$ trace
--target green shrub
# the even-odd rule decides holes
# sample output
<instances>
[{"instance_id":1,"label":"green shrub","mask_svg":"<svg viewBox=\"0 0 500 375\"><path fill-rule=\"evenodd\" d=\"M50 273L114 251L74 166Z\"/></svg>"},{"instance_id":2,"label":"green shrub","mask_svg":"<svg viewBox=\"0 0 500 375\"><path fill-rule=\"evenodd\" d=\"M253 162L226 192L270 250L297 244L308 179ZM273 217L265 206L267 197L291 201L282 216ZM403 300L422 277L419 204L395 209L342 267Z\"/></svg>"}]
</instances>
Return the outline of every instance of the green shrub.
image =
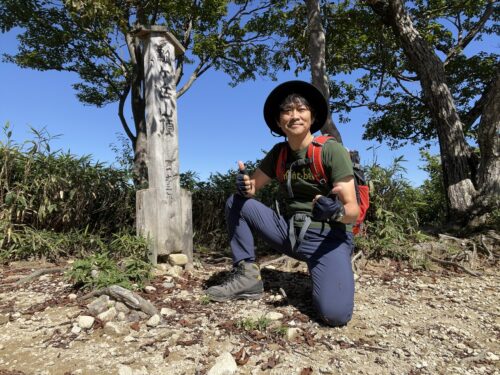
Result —
<instances>
[{"instance_id":1,"label":"green shrub","mask_svg":"<svg viewBox=\"0 0 500 375\"><path fill-rule=\"evenodd\" d=\"M13 141L8 123L4 128L6 143L0 143L0 220L5 220L15 225L26 225L34 229L61 232L76 230L84 230L110 234L124 228L133 226L135 213L135 191L131 183L127 172L108 167L98 162L92 162L90 156L79 157L59 151L51 151L50 144L51 137L43 130L39 131L32 129L35 139L19 145Z\"/></svg>"},{"instance_id":2,"label":"green shrub","mask_svg":"<svg viewBox=\"0 0 500 375\"><path fill-rule=\"evenodd\" d=\"M363 250L366 255L377 258L384 257L399 259L408 259L412 256L409 251L410 245L424 237L419 230L418 210L424 203L419 189L412 187L403 175L406 171L402 164L405 160L401 157L397 157L390 166L385 168L375 163L365 169L366 174L370 183L370 205L365 224L366 236L356 238L357 247Z\"/></svg>"},{"instance_id":3,"label":"green shrub","mask_svg":"<svg viewBox=\"0 0 500 375\"><path fill-rule=\"evenodd\" d=\"M50 144L51 137L44 131L32 130L35 138L20 145L13 141L9 124L4 127L6 143L0 143L0 259L24 259L42 257L52 260L62 256L86 257L90 255L109 254L114 258L131 256L135 259L145 259L147 252L147 241L134 235L135 207L135 189L132 183L132 156L126 140L122 139L122 153L118 159L119 169L92 162L89 156L78 157L59 151L51 151ZM357 244L368 256L407 259L412 256L409 251L410 244L423 238L418 229L420 224L440 222L446 210L439 159L422 153L428 164L423 168L431 175L421 188L413 188L404 176L403 158L396 158L391 166L384 168L376 163L366 168L366 174L371 183L371 206L366 218L366 236L357 238ZM199 250L208 249L224 254L230 254L224 211L227 198L235 192L235 179L238 172L236 168L223 173L212 173L207 181L199 181L197 173L190 171L181 174L181 186L192 192L192 212L195 248ZM284 206L278 183L272 182L259 191L256 197L268 206L274 206L277 198L282 214ZM131 262L128 273L142 272L142 264ZM113 273L117 270L102 274L117 283L126 282ZM261 256L268 246L258 238L255 242ZM260 161L245 163L250 174ZM498 222L498 214L491 219Z\"/></svg>"},{"instance_id":4,"label":"green shrub","mask_svg":"<svg viewBox=\"0 0 500 375\"><path fill-rule=\"evenodd\" d=\"M440 225L445 223L447 217L448 207L444 186L440 156L432 156L427 152L421 152L421 157L426 163L422 169L429 174L429 178L424 181L420 188L423 204L418 207L418 214L420 218L421 224L436 225Z\"/></svg>"},{"instance_id":5,"label":"green shrub","mask_svg":"<svg viewBox=\"0 0 500 375\"><path fill-rule=\"evenodd\" d=\"M5 221L0 221L0 233L5 234L0 239L0 261L44 258L50 261L54 261L62 257L84 257L94 253L110 252L115 257L126 257L130 256L142 259L146 259L148 248L146 240L142 238L125 231L109 236L82 230L72 230L61 233L49 230L37 230L25 225L14 225Z\"/></svg>"},{"instance_id":6,"label":"green shrub","mask_svg":"<svg viewBox=\"0 0 500 375\"><path fill-rule=\"evenodd\" d=\"M236 322L236 327L240 329L243 329L249 331L257 330L260 331L265 331L269 326L272 321L266 317L262 316L263 317L259 317L257 320L250 318L245 318Z\"/></svg>"},{"instance_id":7,"label":"green shrub","mask_svg":"<svg viewBox=\"0 0 500 375\"><path fill-rule=\"evenodd\" d=\"M64 233L60 233L49 230L36 230L27 225L12 224L4 220L0 222L0 233L4 235L0 240L0 257L1 261L45 258L50 261L54 261L61 257L72 256L83 256L90 253L103 251L106 247L101 236L83 231L72 230Z\"/></svg>"},{"instance_id":8,"label":"green shrub","mask_svg":"<svg viewBox=\"0 0 500 375\"><path fill-rule=\"evenodd\" d=\"M66 273L66 277L70 282L74 283L76 287L84 289L97 289L113 285L119 285L132 290L135 283L139 288L143 287L145 282L151 278L151 272L152 268L151 264L140 259L133 257L122 259L119 263L106 252L92 254L88 257L75 261L71 269Z\"/></svg>"}]
</instances>

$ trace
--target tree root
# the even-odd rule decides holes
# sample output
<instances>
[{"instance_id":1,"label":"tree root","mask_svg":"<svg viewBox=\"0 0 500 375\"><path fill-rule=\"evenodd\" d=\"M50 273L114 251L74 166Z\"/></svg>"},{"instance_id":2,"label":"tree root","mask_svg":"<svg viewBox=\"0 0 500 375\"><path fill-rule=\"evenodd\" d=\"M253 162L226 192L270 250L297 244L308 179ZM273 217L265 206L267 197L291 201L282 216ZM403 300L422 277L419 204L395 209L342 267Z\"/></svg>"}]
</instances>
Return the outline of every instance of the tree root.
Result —
<instances>
[{"instance_id":1,"label":"tree root","mask_svg":"<svg viewBox=\"0 0 500 375\"><path fill-rule=\"evenodd\" d=\"M466 267L458 263L441 259L434 257L429 254L426 254L429 259L435 262L445 266L451 266L456 267L460 269L466 273L473 276L477 277L481 276L481 274L470 270Z\"/></svg>"},{"instance_id":2,"label":"tree root","mask_svg":"<svg viewBox=\"0 0 500 375\"><path fill-rule=\"evenodd\" d=\"M445 260L428 255L428 258L437 263L439 263L445 266L454 266L473 276L481 276L476 272L472 271L468 268L459 263L467 261L473 269L475 264L475 263L480 260L480 252L486 255L485 260L489 262L495 262L500 258L498 254L495 254L494 249L500 238L495 231L488 231L487 234L480 234L473 238L459 238L443 234L439 234L439 238L443 243L450 242L456 243L462 250ZM492 241L490 246L488 245L488 241Z\"/></svg>"},{"instance_id":3,"label":"tree root","mask_svg":"<svg viewBox=\"0 0 500 375\"><path fill-rule=\"evenodd\" d=\"M122 302L128 306L136 310L140 310L147 314L151 316L158 314L156 307L152 303L133 292L129 290L118 285L113 285L108 287L93 291L81 297L80 300L86 300L92 297L96 296L107 295L118 301Z\"/></svg>"},{"instance_id":4,"label":"tree root","mask_svg":"<svg viewBox=\"0 0 500 375\"><path fill-rule=\"evenodd\" d=\"M480 235L479 239L483 249L485 249L486 253L488 256L488 258L486 258L490 261L494 261L497 258L499 258L499 256L493 252L493 250L487 245L485 239L487 238L483 235Z\"/></svg>"},{"instance_id":5,"label":"tree root","mask_svg":"<svg viewBox=\"0 0 500 375\"><path fill-rule=\"evenodd\" d=\"M47 274L63 272L67 269L63 267L56 267L54 268L40 269L35 271L29 275L18 280L15 284L17 286L21 285L41 276Z\"/></svg>"},{"instance_id":6,"label":"tree root","mask_svg":"<svg viewBox=\"0 0 500 375\"><path fill-rule=\"evenodd\" d=\"M361 250L352 258L351 263L352 268L355 273L358 273L358 268L356 264L356 262L358 259L362 259L365 257L363 252Z\"/></svg>"}]
</instances>

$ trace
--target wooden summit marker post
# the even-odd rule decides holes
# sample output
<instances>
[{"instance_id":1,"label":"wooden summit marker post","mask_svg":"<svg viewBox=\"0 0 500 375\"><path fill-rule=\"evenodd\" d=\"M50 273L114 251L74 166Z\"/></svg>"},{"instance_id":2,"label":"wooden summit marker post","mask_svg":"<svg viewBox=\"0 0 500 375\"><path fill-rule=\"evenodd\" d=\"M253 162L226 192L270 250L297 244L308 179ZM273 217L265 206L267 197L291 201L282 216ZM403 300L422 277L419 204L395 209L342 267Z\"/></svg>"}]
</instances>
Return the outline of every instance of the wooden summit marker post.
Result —
<instances>
[{"instance_id":1,"label":"wooden summit marker post","mask_svg":"<svg viewBox=\"0 0 500 375\"><path fill-rule=\"evenodd\" d=\"M137 232L149 240L149 255L152 263L157 264L157 255L165 255L173 253L183 253L187 255L189 263L192 263L192 210L191 193L180 187L178 152L178 140L175 71L175 56L184 53L184 48L163 26L152 26L151 28L138 30L138 34L143 41L144 60L146 124L147 130L147 161L149 188L137 192L136 210L137 214Z\"/></svg>"}]
</instances>

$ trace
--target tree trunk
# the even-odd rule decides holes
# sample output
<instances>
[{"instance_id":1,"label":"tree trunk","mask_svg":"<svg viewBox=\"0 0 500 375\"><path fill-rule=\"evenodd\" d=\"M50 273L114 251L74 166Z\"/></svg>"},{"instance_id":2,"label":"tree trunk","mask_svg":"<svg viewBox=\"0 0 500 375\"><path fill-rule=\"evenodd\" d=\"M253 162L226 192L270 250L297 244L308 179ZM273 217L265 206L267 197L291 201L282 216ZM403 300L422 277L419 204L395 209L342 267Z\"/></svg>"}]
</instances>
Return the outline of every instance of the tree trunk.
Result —
<instances>
[{"instance_id":1,"label":"tree trunk","mask_svg":"<svg viewBox=\"0 0 500 375\"><path fill-rule=\"evenodd\" d=\"M134 62L134 71L131 86L131 105L136 133L136 137L134 146L134 184L139 187L143 187L147 185L148 178L147 171L147 139L145 115L145 105L143 89L144 76L143 59L143 54L140 43L140 40L137 36L133 38L133 49L134 57L132 60Z\"/></svg>"},{"instance_id":2,"label":"tree trunk","mask_svg":"<svg viewBox=\"0 0 500 375\"><path fill-rule=\"evenodd\" d=\"M309 46L309 55L311 66L312 84L320 90L328 102L330 97L328 77L326 73L325 50L326 52L325 32L321 20L320 4L318 0L305 0L308 17L309 39L308 48ZM321 129L321 133L331 135L339 142L342 143L342 139L340 133L336 127L330 115Z\"/></svg>"},{"instance_id":3,"label":"tree trunk","mask_svg":"<svg viewBox=\"0 0 500 375\"><path fill-rule=\"evenodd\" d=\"M478 130L478 142L480 150L481 160L478 175L478 181L480 189L480 194L478 198L482 200L477 203L484 206L499 205L498 201L500 196L500 98L500 74L498 71L495 79L489 87Z\"/></svg>"},{"instance_id":4,"label":"tree trunk","mask_svg":"<svg viewBox=\"0 0 500 375\"><path fill-rule=\"evenodd\" d=\"M456 219L465 216L473 204L473 200L477 193L471 179L471 172L469 164L470 152L465 140L462 124L459 117L450 91L446 83L444 66L442 62L414 27L411 19L405 9L401 0L367 0L367 2L377 14L381 16L383 22L391 27L394 33L401 43L405 54L417 74L422 87L424 100L429 109L432 120L437 129L443 172L444 182L451 215Z\"/></svg>"}]
</instances>

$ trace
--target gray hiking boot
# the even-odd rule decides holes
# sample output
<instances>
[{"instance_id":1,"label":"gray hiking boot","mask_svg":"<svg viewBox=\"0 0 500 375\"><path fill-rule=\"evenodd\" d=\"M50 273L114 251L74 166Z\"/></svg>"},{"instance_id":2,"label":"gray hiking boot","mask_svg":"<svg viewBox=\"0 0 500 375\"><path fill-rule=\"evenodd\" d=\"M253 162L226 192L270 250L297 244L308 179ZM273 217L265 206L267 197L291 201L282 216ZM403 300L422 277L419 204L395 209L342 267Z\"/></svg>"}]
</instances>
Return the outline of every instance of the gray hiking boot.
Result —
<instances>
[{"instance_id":1,"label":"gray hiking boot","mask_svg":"<svg viewBox=\"0 0 500 375\"><path fill-rule=\"evenodd\" d=\"M262 297L263 293L263 284L258 265L254 263L248 263L244 261L240 261L234 268L229 278L219 285L210 287L206 291L207 295L211 300L221 302L234 299L258 299Z\"/></svg>"}]
</instances>

